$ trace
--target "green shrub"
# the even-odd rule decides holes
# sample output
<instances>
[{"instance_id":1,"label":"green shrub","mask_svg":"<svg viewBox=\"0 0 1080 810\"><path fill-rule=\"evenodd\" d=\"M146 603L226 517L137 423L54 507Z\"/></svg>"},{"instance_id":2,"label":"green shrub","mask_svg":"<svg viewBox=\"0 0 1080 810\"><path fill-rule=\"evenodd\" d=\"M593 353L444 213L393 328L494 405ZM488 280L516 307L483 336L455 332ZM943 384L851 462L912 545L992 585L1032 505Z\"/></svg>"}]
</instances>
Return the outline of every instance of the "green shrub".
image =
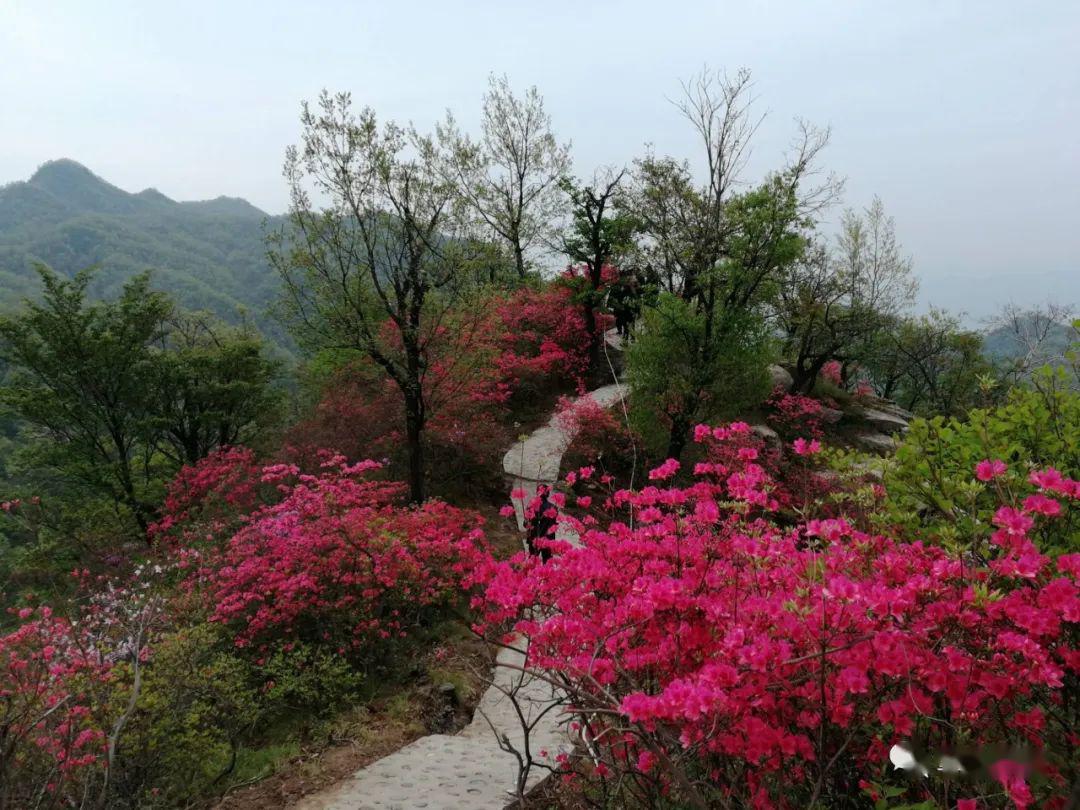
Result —
<instances>
[{"instance_id":1,"label":"green shrub","mask_svg":"<svg viewBox=\"0 0 1080 810\"><path fill-rule=\"evenodd\" d=\"M311 723L338 711L355 697L363 679L340 658L301 644L269 650L260 663L239 653L220 625L204 624L173 632L155 645L144 672L135 711L121 738L111 792L118 806L165 807L185 805L193 799L214 795L238 778L265 775L279 757L273 752L295 748L295 737L310 729ZM124 688L117 690L114 699L119 705L130 697L130 670Z\"/></svg>"},{"instance_id":2,"label":"green shrub","mask_svg":"<svg viewBox=\"0 0 1080 810\"><path fill-rule=\"evenodd\" d=\"M996 408L971 410L965 419L938 417L914 420L884 478L888 504L887 519L902 526L917 538L938 538L960 550L990 553L986 542L992 530L991 519L1001 500L1001 490L1025 480L1032 470L1053 467L1071 478L1080 474L1080 394L1072 387L1066 371L1045 369L1036 375L1031 387L1011 389L1004 403ZM1045 553L1057 553L1080 550L1080 528L1064 520L1045 522L1041 535L1033 538ZM998 459L1010 466L1006 475L989 483L976 480L975 466L985 459ZM975 549L959 538L979 538Z\"/></svg>"}]
</instances>

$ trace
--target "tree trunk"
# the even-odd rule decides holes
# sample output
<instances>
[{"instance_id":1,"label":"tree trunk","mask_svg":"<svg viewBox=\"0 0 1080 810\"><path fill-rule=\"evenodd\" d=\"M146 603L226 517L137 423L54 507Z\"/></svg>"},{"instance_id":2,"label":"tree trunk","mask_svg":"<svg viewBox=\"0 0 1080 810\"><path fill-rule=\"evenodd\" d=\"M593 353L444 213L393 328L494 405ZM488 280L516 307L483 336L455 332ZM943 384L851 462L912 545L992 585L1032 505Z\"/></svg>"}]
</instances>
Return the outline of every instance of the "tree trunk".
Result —
<instances>
[{"instance_id":1,"label":"tree trunk","mask_svg":"<svg viewBox=\"0 0 1080 810\"><path fill-rule=\"evenodd\" d=\"M669 440L666 457L678 460L680 457L687 443L689 435L689 422L684 416L680 415L672 418L672 424L669 436Z\"/></svg>"},{"instance_id":2,"label":"tree trunk","mask_svg":"<svg viewBox=\"0 0 1080 810\"><path fill-rule=\"evenodd\" d=\"M406 433L408 457L408 479L410 495L410 501L415 504L420 504L425 500L424 461L422 438L424 423L422 403L415 397L406 395Z\"/></svg>"},{"instance_id":3,"label":"tree trunk","mask_svg":"<svg viewBox=\"0 0 1080 810\"><path fill-rule=\"evenodd\" d=\"M526 273L524 257L524 252L520 245L515 242L514 247L514 255L515 265L519 278L523 279L526 277Z\"/></svg>"}]
</instances>

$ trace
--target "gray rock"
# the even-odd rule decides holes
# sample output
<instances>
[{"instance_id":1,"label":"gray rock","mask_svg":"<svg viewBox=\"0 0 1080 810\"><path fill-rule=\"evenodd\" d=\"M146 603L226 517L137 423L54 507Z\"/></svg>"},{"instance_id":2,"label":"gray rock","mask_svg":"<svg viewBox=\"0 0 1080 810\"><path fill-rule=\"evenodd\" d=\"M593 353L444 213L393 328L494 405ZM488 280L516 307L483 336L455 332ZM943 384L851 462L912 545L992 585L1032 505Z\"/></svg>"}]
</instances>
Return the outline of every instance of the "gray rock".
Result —
<instances>
[{"instance_id":1,"label":"gray rock","mask_svg":"<svg viewBox=\"0 0 1080 810\"><path fill-rule=\"evenodd\" d=\"M770 365L767 370L771 380L771 386L772 390L782 388L785 392L790 390L794 381L792 376L787 370L780 366L776 365Z\"/></svg>"},{"instance_id":2,"label":"gray rock","mask_svg":"<svg viewBox=\"0 0 1080 810\"><path fill-rule=\"evenodd\" d=\"M758 424L751 427L752 432L764 441L766 445L778 450L782 448L782 441L778 433L774 430L766 425Z\"/></svg>"},{"instance_id":3,"label":"gray rock","mask_svg":"<svg viewBox=\"0 0 1080 810\"><path fill-rule=\"evenodd\" d=\"M872 409L882 411L910 422L915 417L914 413L899 406L894 402L876 397L870 397L865 400L866 406Z\"/></svg>"},{"instance_id":4,"label":"gray rock","mask_svg":"<svg viewBox=\"0 0 1080 810\"><path fill-rule=\"evenodd\" d=\"M853 438L853 443L861 449L877 453L890 453L895 450L896 444L895 440L891 436L878 432L868 432L855 435Z\"/></svg>"},{"instance_id":5,"label":"gray rock","mask_svg":"<svg viewBox=\"0 0 1080 810\"><path fill-rule=\"evenodd\" d=\"M821 412L821 420L828 424L837 424L843 419L844 413L837 409L823 406Z\"/></svg>"},{"instance_id":6,"label":"gray rock","mask_svg":"<svg viewBox=\"0 0 1080 810\"><path fill-rule=\"evenodd\" d=\"M882 410L874 409L865 409L861 415L861 419L879 431L884 433L893 434L905 432L908 428L908 421L900 416Z\"/></svg>"}]
</instances>

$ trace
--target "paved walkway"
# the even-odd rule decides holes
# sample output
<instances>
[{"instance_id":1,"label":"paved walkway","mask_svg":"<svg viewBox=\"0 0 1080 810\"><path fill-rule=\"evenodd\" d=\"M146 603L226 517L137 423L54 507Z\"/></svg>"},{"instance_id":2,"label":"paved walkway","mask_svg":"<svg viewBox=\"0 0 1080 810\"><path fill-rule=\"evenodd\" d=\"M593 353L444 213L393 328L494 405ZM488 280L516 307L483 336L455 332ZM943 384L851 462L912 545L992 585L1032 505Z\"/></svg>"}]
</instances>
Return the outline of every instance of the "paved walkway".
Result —
<instances>
[{"instance_id":1,"label":"paved walkway","mask_svg":"<svg viewBox=\"0 0 1080 810\"><path fill-rule=\"evenodd\" d=\"M542 749L552 756L570 743L553 707L553 687L538 679L528 679L519 671L526 661L522 650L503 649L498 656L492 685L483 696L471 724L456 735L429 735L368 766L337 785L302 800L295 807L301 810L412 810L417 807L438 810L501 810L512 803L519 774L518 758L499 744L502 739L520 752L525 742L524 726L533 727L527 739L533 759L540 759ZM512 481L512 490L525 490L527 503L534 496L539 483L554 483L559 475L562 455L572 439L555 418L514 445L504 456L504 471ZM602 407L611 407L623 396L623 386L614 383L589 393ZM547 771L533 767L528 775L526 791L543 779ZM515 499L519 528L524 528L523 501Z\"/></svg>"}]
</instances>

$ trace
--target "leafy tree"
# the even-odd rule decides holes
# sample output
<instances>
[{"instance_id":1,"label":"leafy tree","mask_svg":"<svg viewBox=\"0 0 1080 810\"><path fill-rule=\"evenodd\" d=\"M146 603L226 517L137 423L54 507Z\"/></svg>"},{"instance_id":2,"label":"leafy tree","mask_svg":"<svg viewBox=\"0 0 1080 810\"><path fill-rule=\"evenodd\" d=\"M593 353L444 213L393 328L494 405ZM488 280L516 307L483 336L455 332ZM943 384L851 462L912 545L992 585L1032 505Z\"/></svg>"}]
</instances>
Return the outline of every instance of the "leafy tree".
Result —
<instances>
[{"instance_id":1,"label":"leafy tree","mask_svg":"<svg viewBox=\"0 0 1080 810\"><path fill-rule=\"evenodd\" d=\"M808 249L801 260L793 264L779 291L775 310L784 338L784 354L792 363L795 390L809 392L825 363L835 359L846 369L859 360L869 342L879 330L887 327L913 300L918 282L910 276L911 261L902 255L896 241L893 220L886 216L880 200L876 198L863 214L848 210L843 217L834 250L820 244Z\"/></svg>"},{"instance_id":2,"label":"leafy tree","mask_svg":"<svg viewBox=\"0 0 1080 810\"><path fill-rule=\"evenodd\" d=\"M975 332L962 328L958 319L940 310L933 310L924 316L892 318L878 333L867 349L862 366L879 394L910 410L924 414L961 415L985 399L995 382L994 368L983 352L982 336Z\"/></svg>"},{"instance_id":3,"label":"leafy tree","mask_svg":"<svg viewBox=\"0 0 1080 810\"><path fill-rule=\"evenodd\" d=\"M280 410L281 392L272 386L281 365L267 357L262 339L249 329L228 327L200 314L176 313L169 318L154 361L156 368L154 418L161 431L159 447L176 464L193 464L218 447L255 443L275 422Z\"/></svg>"},{"instance_id":4,"label":"leafy tree","mask_svg":"<svg viewBox=\"0 0 1080 810\"><path fill-rule=\"evenodd\" d=\"M398 390L404 412L410 498L419 503L425 496L424 432L430 416L425 383L433 369L432 354L445 341L444 320L468 292L476 243L468 238L452 208L459 191L443 170L448 156L438 142L390 122L380 127L370 107L354 114L350 95L322 93L317 108L302 105L302 146L289 148L284 169L291 191L290 226L272 241L272 260L284 281L283 313L307 348L355 351L375 364ZM313 200L313 195L326 203L320 208Z\"/></svg>"},{"instance_id":5,"label":"leafy tree","mask_svg":"<svg viewBox=\"0 0 1080 810\"><path fill-rule=\"evenodd\" d=\"M685 356L671 359L673 367L715 368L729 351L735 358L765 360L761 311L776 297L779 283L790 266L801 257L814 215L835 198L840 186L832 178L815 187L806 184L815 171L815 160L828 141L828 133L804 124L787 165L748 191L734 194L758 120L751 115L749 72L740 72L734 79L704 71L684 87L684 100L677 106L698 134L703 149L705 182L697 186L688 163L649 156L637 163L636 184L628 198L629 207L640 223L639 255L671 295L683 300L692 311L677 316L679 340L658 337L673 350L680 347ZM721 407L713 394L711 378L694 373L678 379L701 383L697 390L673 392L665 401L671 433L668 445L672 452L685 446L690 425L701 416L702 402ZM664 320L672 316L671 310L660 319L645 320L671 337ZM633 352L627 357L633 379L635 357L642 360L648 353ZM678 416L669 410L678 402L686 403L687 413ZM637 378L650 377L650 372L638 369ZM655 391L647 400L657 401Z\"/></svg>"},{"instance_id":6,"label":"leafy tree","mask_svg":"<svg viewBox=\"0 0 1080 810\"><path fill-rule=\"evenodd\" d=\"M0 356L12 368L0 392L0 400L23 426L24 442L14 468L22 467L25 484L49 491L69 506L64 517L69 524L83 505L93 512L103 504L143 536L154 514L164 483L182 463L192 463L221 445L258 439L275 413L278 396L270 387L278 365L266 357L262 342L254 334L225 327L204 316L177 312L166 294L152 290L147 273L131 278L117 299L90 303L86 292L94 273L84 270L68 281L42 267L43 296L40 302L28 302L20 314L0 319ZM6 473L18 477L18 468Z\"/></svg>"},{"instance_id":7,"label":"leafy tree","mask_svg":"<svg viewBox=\"0 0 1080 810\"><path fill-rule=\"evenodd\" d=\"M665 451L669 458L679 458L694 425L714 416L732 416L761 402L768 393L768 378L765 371L771 346L763 320L750 311L744 314L745 322L710 325L707 313L670 293L662 293L656 307L645 310L643 325L627 349L628 380L635 428L651 443Z\"/></svg>"},{"instance_id":8,"label":"leafy tree","mask_svg":"<svg viewBox=\"0 0 1080 810\"><path fill-rule=\"evenodd\" d=\"M529 267L528 254L550 230L563 205L558 184L569 168L569 145L558 143L551 129L550 117L536 88L531 86L522 97L515 96L507 78L493 75L489 77L489 88L483 99L482 136L477 143L461 132L450 114L438 131L439 138L446 146L448 160L444 168L458 190L459 199L482 227L506 243L511 253L518 276L524 278Z\"/></svg>"},{"instance_id":9,"label":"leafy tree","mask_svg":"<svg viewBox=\"0 0 1080 810\"><path fill-rule=\"evenodd\" d=\"M595 365L603 338L598 315L602 303L605 268L612 267L633 248L633 237L637 227L635 218L617 206L617 195L626 170L597 175L591 184L579 184L565 178L560 185L570 201L571 217L570 224L560 238L561 251L573 262L582 266L584 270L586 288L580 295L589 341L590 362Z\"/></svg>"},{"instance_id":10,"label":"leafy tree","mask_svg":"<svg viewBox=\"0 0 1080 810\"><path fill-rule=\"evenodd\" d=\"M164 323L173 308L166 295L150 290L148 274L132 278L115 301L87 304L86 291L92 273L80 272L70 282L41 267L39 272L44 288L42 303L28 303L24 314L0 319L0 354L14 369L0 392L0 399L44 441L36 445L36 461L60 473L61 477L111 501L117 509L128 513L143 533L151 518L160 471L157 467L153 400L154 359L148 347L163 337Z\"/></svg>"},{"instance_id":11,"label":"leafy tree","mask_svg":"<svg viewBox=\"0 0 1080 810\"><path fill-rule=\"evenodd\" d=\"M627 202L641 223L643 237L640 246L643 261L655 267L667 290L687 300L695 300L708 283L723 285L734 305L741 305L760 288L763 276L777 269L764 259L767 253L766 243L757 243L753 274L744 267L727 262L740 229L739 206L732 206L753 138L761 119L752 113L750 72L741 70L734 78L705 69L683 86L683 98L676 105L698 136L703 162L698 171L707 179L699 185L689 162L649 155L636 163L636 182ZM815 161L828 142L829 132L801 122L798 138L785 167L769 177L756 193L744 197L743 208L750 204L759 215L771 208L773 228L758 233L776 235L802 223L833 201L841 184L831 177L819 185L807 187L806 182L815 172Z\"/></svg>"}]
</instances>

